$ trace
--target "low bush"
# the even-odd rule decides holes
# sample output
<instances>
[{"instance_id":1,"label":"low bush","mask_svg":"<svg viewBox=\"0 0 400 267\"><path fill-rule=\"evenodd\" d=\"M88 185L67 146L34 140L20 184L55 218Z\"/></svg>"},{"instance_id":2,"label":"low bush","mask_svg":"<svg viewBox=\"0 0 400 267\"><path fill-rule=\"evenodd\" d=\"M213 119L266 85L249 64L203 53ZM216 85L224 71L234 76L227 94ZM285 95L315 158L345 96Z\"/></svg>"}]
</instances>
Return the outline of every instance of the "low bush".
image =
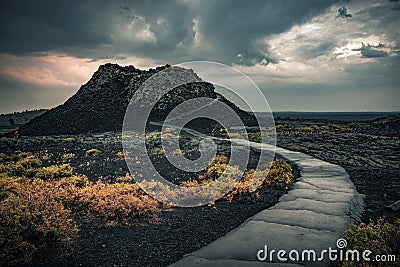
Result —
<instances>
[{"instance_id":1,"label":"low bush","mask_svg":"<svg viewBox=\"0 0 400 267\"><path fill-rule=\"evenodd\" d=\"M262 181L260 188L273 186L277 183L283 183L287 185L292 184L294 180L294 177L291 165L285 161L281 160L276 160L272 162L271 167L264 170L255 170L253 169L245 171L240 180L236 183L235 187L226 194L222 199L232 202L233 201L243 202L244 201L254 200L254 196L250 194L250 189L254 186L253 183ZM205 174L201 176L199 176L200 182L196 180L191 180L180 183L182 186L191 187L196 187L205 185L213 181L219 181L222 174L225 173L224 181L221 183L228 182L240 175L239 169L235 166L228 165L229 159L225 156L217 156L212 161L208 167Z\"/></svg>"},{"instance_id":2,"label":"low bush","mask_svg":"<svg viewBox=\"0 0 400 267\"><path fill-rule=\"evenodd\" d=\"M262 141L262 137L260 133L251 133L253 134L249 134L249 140L251 141L260 142Z\"/></svg>"},{"instance_id":3,"label":"low bush","mask_svg":"<svg viewBox=\"0 0 400 267\"><path fill-rule=\"evenodd\" d=\"M176 131L174 128L168 127L166 129L165 127L165 132L168 133L175 133Z\"/></svg>"},{"instance_id":4,"label":"low bush","mask_svg":"<svg viewBox=\"0 0 400 267\"><path fill-rule=\"evenodd\" d=\"M332 124L327 125L331 128L329 129L338 130L342 127L338 126L340 125Z\"/></svg>"},{"instance_id":5,"label":"low bush","mask_svg":"<svg viewBox=\"0 0 400 267\"><path fill-rule=\"evenodd\" d=\"M135 182L133 177L128 173L127 172L125 176L117 177L116 182L119 183L133 183Z\"/></svg>"},{"instance_id":6,"label":"low bush","mask_svg":"<svg viewBox=\"0 0 400 267\"><path fill-rule=\"evenodd\" d=\"M304 128L299 128L298 131L302 133L313 133L315 129L316 128L310 127L302 127Z\"/></svg>"},{"instance_id":7,"label":"low bush","mask_svg":"<svg viewBox=\"0 0 400 267\"><path fill-rule=\"evenodd\" d=\"M87 216L97 222L107 224L126 224L136 222L146 222L155 221L161 207L160 203L146 195L128 174L124 180L114 184L106 184L101 182L91 183L86 176L74 174L71 166L68 164L40 167L41 161L30 153L16 153L0 164L0 265L10 265L27 264L31 262L40 251L58 249L62 252L65 247L69 246L79 231L71 216Z\"/></svg>"},{"instance_id":8,"label":"low bush","mask_svg":"<svg viewBox=\"0 0 400 267\"><path fill-rule=\"evenodd\" d=\"M69 162L74 158L75 158L75 154L73 153L66 153L62 155L62 160L64 163L68 163Z\"/></svg>"},{"instance_id":9,"label":"low bush","mask_svg":"<svg viewBox=\"0 0 400 267\"><path fill-rule=\"evenodd\" d=\"M220 156L214 157L214 158L211 162L206 171L206 175L204 176L199 177L203 179L205 179L204 178L213 180L213 179L217 178L226 170L229 160L226 156L222 155Z\"/></svg>"},{"instance_id":10,"label":"low bush","mask_svg":"<svg viewBox=\"0 0 400 267\"><path fill-rule=\"evenodd\" d=\"M43 167L38 169L34 177L37 178L44 180L57 179L68 177L71 177L73 173L73 170L70 164L64 164L60 165L54 165L47 167Z\"/></svg>"},{"instance_id":11,"label":"low bush","mask_svg":"<svg viewBox=\"0 0 400 267\"><path fill-rule=\"evenodd\" d=\"M228 129L227 129L223 127L214 127L211 132L212 135L215 136L224 138L228 136L229 132Z\"/></svg>"},{"instance_id":12,"label":"low bush","mask_svg":"<svg viewBox=\"0 0 400 267\"><path fill-rule=\"evenodd\" d=\"M122 151L118 151L120 152L116 152L118 153L116 154L118 159L120 160L124 160L125 158L125 156L123 152Z\"/></svg>"},{"instance_id":13,"label":"low bush","mask_svg":"<svg viewBox=\"0 0 400 267\"><path fill-rule=\"evenodd\" d=\"M179 156L178 155L180 156L185 154L185 152L184 151L180 149L177 149L173 151L173 155Z\"/></svg>"},{"instance_id":14,"label":"low bush","mask_svg":"<svg viewBox=\"0 0 400 267\"><path fill-rule=\"evenodd\" d=\"M87 150L86 153L86 157L94 157L99 155L100 154L100 150L95 148L93 149Z\"/></svg>"},{"instance_id":15,"label":"low bush","mask_svg":"<svg viewBox=\"0 0 400 267\"><path fill-rule=\"evenodd\" d=\"M252 180L254 174L254 170L247 170L243 175L243 176L235 186L229 193L225 195L223 199L224 199L230 202L236 201L237 202L246 202L253 201L254 197L250 194L250 188Z\"/></svg>"},{"instance_id":16,"label":"low bush","mask_svg":"<svg viewBox=\"0 0 400 267\"><path fill-rule=\"evenodd\" d=\"M158 132L154 132L146 135L146 138L149 139L154 139L162 137L163 138L167 138L169 137L174 138L178 138L179 136L175 134L173 128L167 128L165 132L166 133Z\"/></svg>"},{"instance_id":17,"label":"low bush","mask_svg":"<svg viewBox=\"0 0 400 267\"><path fill-rule=\"evenodd\" d=\"M348 127L341 127L340 129L339 127L339 132L342 133L348 133L352 132L352 129Z\"/></svg>"},{"instance_id":18,"label":"low bush","mask_svg":"<svg viewBox=\"0 0 400 267\"><path fill-rule=\"evenodd\" d=\"M161 137L162 133L163 132L155 132L153 133L148 134L147 133L146 138L151 139L157 138Z\"/></svg>"},{"instance_id":19,"label":"low bush","mask_svg":"<svg viewBox=\"0 0 400 267\"><path fill-rule=\"evenodd\" d=\"M246 202L254 200L254 196L250 194L250 190L253 186L255 187L254 183L258 183L262 180L262 184L257 188L270 188L274 186L278 183L282 183L288 185L293 183L294 177L291 165L285 161L279 160L274 160L271 165L271 167L263 170L253 170L255 169L248 170L244 173L242 178L236 185L224 198L229 201L237 201L241 202L246 201Z\"/></svg>"},{"instance_id":20,"label":"low bush","mask_svg":"<svg viewBox=\"0 0 400 267\"><path fill-rule=\"evenodd\" d=\"M285 126L281 124L277 124L276 126L276 130L278 131L282 131L285 127Z\"/></svg>"},{"instance_id":21,"label":"low bush","mask_svg":"<svg viewBox=\"0 0 400 267\"><path fill-rule=\"evenodd\" d=\"M320 126L320 130L325 131L329 131L330 129L331 128L327 125L322 125L324 126Z\"/></svg>"},{"instance_id":22,"label":"low bush","mask_svg":"<svg viewBox=\"0 0 400 267\"><path fill-rule=\"evenodd\" d=\"M6 161L7 159L8 161L8 156L6 154L2 153L0 153L0 163L2 163Z\"/></svg>"},{"instance_id":23,"label":"low bush","mask_svg":"<svg viewBox=\"0 0 400 267\"><path fill-rule=\"evenodd\" d=\"M17 152L17 153L11 155L6 162L0 164L0 177L5 176L26 177L31 178L35 175L37 171L37 167L42 164L41 160L37 158L37 157L30 153Z\"/></svg>"},{"instance_id":24,"label":"low bush","mask_svg":"<svg viewBox=\"0 0 400 267\"><path fill-rule=\"evenodd\" d=\"M164 155L166 153L165 149L161 148L154 150L154 154L160 155Z\"/></svg>"},{"instance_id":25,"label":"low bush","mask_svg":"<svg viewBox=\"0 0 400 267\"><path fill-rule=\"evenodd\" d=\"M206 184L205 182L200 183L196 180L190 179L186 181L183 181L181 184L181 185L187 187L196 187Z\"/></svg>"},{"instance_id":26,"label":"low bush","mask_svg":"<svg viewBox=\"0 0 400 267\"><path fill-rule=\"evenodd\" d=\"M276 183L283 183L287 185L292 184L294 181L294 176L292 171L292 167L288 162L281 160L274 160L264 180L264 185L267 186L272 186Z\"/></svg>"},{"instance_id":27,"label":"low bush","mask_svg":"<svg viewBox=\"0 0 400 267\"><path fill-rule=\"evenodd\" d=\"M349 127L354 128L358 127L358 126L361 124L357 122L353 122L349 124Z\"/></svg>"},{"instance_id":28,"label":"low bush","mask_svg":"<svg viewBox=\"0 0 400 267\"><path fill-rule=\"evenodd\" d=\"M373 253L368 257L373 259L375 255L395 255L397 262L383 262L379 264L378 262L368 262L362 261L358 262L352 261L347 261L343 262L343 266L349 267L356 266L400 266L400 219L398 219L392 224L387 222L383 219L380 219L376 222L370 221L370 223L361 223L358 225L353 225L345 231L343 237L348 243L347 249L357 250L361 253L365 250L369 250Z\"/></svg>"},{"instance_id":29,"label":"low bush","mask_svg":"<svg viewBox=\"0 0 400 267\"><path fill-rule=\"evenodd\" d=\"M229 138L234 139L244 139L244 138L240 133L236 132L231 132L233 133L228 133Z\"/></svg>"},{"instance_id":30,"label":"low bush","mask_svg":"<svg viewBox=\"0 0 400 267\"><path fill-rule=\"evenodd\" d=\"M93 217L107 224L112 224L121 223L128 224L144 218L152 222L155 218L160 206L157 201L144 194L142 192L137 184L129 184L125 183L117 184L105 184L97 181L93 186L87 187L83 190L82 201L88 207L88 215Z\"/></svg>"},{"instance_id":31,"label":"low bush","mask_svg":"<svg viewBox=\"0 0 400 267\"><path fill-rule=\"evenodd\" d=\"M30 262L37 252L45 248L54 247L60 248L70 245L78 230L76 226L72 221L71 212L56 196L47 183L42 181L28 182L28 180L21 179L17 181L13 178L2 178L0 182L2 198L0 205L0 242L1 252L0 263L8 265L25 264Z\"/></svg>"},{"instance_id":32,"label":"low bush","mask_svg":"<svg viewBox=\"0 0 400 267\"><path fill-rule=\"evenodd\" d=\"M92 184L86 176L84 175L73 174L73 175L68 177L64 177L58 180L55 180L56 187L63 188L65 188L65 186L72 186L77 188L81 188L89 186Z\"/></svg>"}]
</instances>

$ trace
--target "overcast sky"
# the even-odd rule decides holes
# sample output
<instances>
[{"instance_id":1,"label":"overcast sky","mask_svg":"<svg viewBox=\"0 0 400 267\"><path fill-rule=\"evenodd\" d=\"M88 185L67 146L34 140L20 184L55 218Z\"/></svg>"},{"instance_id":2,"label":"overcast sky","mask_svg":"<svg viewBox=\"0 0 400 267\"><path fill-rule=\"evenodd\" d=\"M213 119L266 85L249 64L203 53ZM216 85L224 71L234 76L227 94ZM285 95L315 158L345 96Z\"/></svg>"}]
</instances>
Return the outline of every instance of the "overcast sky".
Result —
<instances>
[{"instance_id":1,"label":"overcast sky","mask_svg":"<svg viewBox=\"0 0 400 267\"><path fill-rule=\"evenodd\" d=\"M215 61L235 67L253 79L264 93L274 111L400 111L400 85L400 53L400 2L387 0L381 1L282 0L239 1L226 0L206 1L178 0L174 1L79 1L23 1L0 1L0 113L10 112L36 108L50 108L62 103L77 91L80 85L87 81L100 64L111 62L123 65L132 65L146 69L167 63L176 64L188 61L203 60Z\"/></svg>"}]
</instances>

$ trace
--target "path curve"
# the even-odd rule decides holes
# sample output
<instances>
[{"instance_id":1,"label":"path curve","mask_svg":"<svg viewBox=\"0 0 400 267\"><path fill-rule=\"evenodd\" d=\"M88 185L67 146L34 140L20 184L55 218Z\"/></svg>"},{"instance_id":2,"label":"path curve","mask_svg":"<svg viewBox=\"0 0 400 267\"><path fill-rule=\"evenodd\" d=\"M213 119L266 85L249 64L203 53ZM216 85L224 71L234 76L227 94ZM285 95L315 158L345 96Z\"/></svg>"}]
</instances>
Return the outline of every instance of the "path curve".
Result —
<instances>
[{"instance_id":1,"label":"path curve","mask_svg":"<svg viewBox=\"0 0 400 267\"><path fill-rule=\"evenodd\" d=\"M286 160L296 165L300 170L300 176L292 190L280 198L278 203L272 207L255 214L238 227L206 246L184 256L184 258L170 266L176 267L181 266L312 266L326 266L331 264L325 253L324 261L283 262L277 260L276 253L272 261L258 261L257 252L264 249L267 244L268 254L273 250L277 251L283 249L288 253L294 249L300 252L311 249L316 250L317 259L323 249L338 249L336 243L346 228L354 221L359 221L364 206L363 195L358 193L347 172L340 166L325 162L305 154L276 147L275 153ZM272 151L274 146L237 139L231 140L235 144L249 146L254 149Z\"/></svg>"}]
</instances>

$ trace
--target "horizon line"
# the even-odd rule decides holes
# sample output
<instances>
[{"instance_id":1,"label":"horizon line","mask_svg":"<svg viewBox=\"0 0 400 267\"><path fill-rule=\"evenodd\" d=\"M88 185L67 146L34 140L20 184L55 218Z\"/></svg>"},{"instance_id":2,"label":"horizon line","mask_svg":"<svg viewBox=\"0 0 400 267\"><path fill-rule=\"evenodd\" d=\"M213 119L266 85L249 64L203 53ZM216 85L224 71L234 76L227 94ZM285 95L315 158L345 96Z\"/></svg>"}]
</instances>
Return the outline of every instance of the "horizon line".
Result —
<instances>
[{"instance_id":1,"label":"horizon line","mask_svg":"<svg viewBox=\"0 0 400 267\"><path fill-rule=\"evenodd\" d=\"M276 112L283 113L400 113L400 110L355 110L357 111L351 110L337 110L333 111L327 110L316 111L298 110L272 110L272 113L278 113ZM52 109L55 108L55 107L51 108L42 108L28 109L16 111L11 111L3 113L0 113L0 115L11 115L15 113L19 113L30 112L34 111L45 110L47 111ZM266 112L258 111L254 111L254 113L264 113ZM248 112L250 111L246 110L244 111Z\"/></svg>"}]
</instances>

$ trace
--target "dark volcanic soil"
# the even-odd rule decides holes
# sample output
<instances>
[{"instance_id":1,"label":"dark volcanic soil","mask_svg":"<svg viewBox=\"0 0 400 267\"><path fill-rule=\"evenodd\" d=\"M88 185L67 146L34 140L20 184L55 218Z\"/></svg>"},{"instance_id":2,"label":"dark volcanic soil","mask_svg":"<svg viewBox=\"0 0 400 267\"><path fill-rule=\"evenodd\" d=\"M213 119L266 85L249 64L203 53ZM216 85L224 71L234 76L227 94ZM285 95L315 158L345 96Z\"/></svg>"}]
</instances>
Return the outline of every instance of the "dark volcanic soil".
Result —
<instances>
[{"instance_id":1,"label":"dark volcanic soil","mask_svg":"<svg viewBox=\"0 0 400 267\"><path fill-rule=\"evenodd\" d=\"M289 149L293 148L322 160L344 167L349 174L359 193L364 194L366 207L362 215L362 220L367 223L371 219L375 220L381 217L384 217L391 222L400 217L400 213L389 210L386 206L392 204L400 199L399 190L400 192L400 145L399 132L390 127L385 130L377 130L374 122L371 126L367 125L363 125L349 133L299 133L295 131L284 131L278 132L278 145ZM307 121L298 122L290 121L281 121L278 123L284 123L292 125L294 127L301 127L316 123ZM373 129L370 134L364 133L368 128ZM387 133L387 137L381 134Z\"/></svg>"},{"instance_id":2,"label":"dark volcanic soil","mask_svg":"<svg viewBox=\"0 0 400 267\"><path fill-rule=\"evenodd\" d=\"M256 213L273 205L282 193L274 190L269 192L252 204L242 204L222 202L218 202L213 206L206 206L191 208L176 208L164 211L160 215L159 223L139 226L103 227L90 224L81 225L81 232L74 251L61 258L53 258L49 261L37 263L37 266L151 266L166 266L182 258L186 254L198 249L224 235L241 224L249 217Z\"/></svg>"},{"instance_id":3,"label":"dark volcanic soil","mask_svg":"<svg viewBox=\"0 0 400 267\"><path fill-rule=\"evenodd\" d=\"M80 225L80 236L77 240L73 251L68 251L63 255L52 252L48 255L40 255L41 259L35 262L34 266L166 266L180 259L186 254L202 247L225 234L238 226L251 216L274 205L286 191L275 189L266 189L259 191L259 196L254 203L230 203L226 201L217 201L215 205L190 208L174 208L162 211L159 215L159 221L142 225L118 226L103 226L84 221ZM83 173L93 181L100 180L112 182L119 176L124 176L128 171L124 160L118 159L117 152L122 151L121 139L119 135L111 133L95 135L56 136L38 137L21 137L17 140L3 137L0 142L0 151L9 154L16 150L27 151L42 155L48 155L50 159L46 164L60 164L63 153L74 153L76 157L71 162L77 173ZM197 140L192 140L184 145L185 151L192 151L195 157ZM154 162L158 168L168 170L165 159L155 157ZM84 152L95 147L101 151L97 157L86 157ZM254 168L259 155L253 151L250 156L248 168ZM219 151L224 155L227 151L227 144L221 142ZM295 176L298 177L298 171L294 170Z\"/></svg>"},{"instance_id":4,"label":"dark volcanic soil","mask_svg":"<svg viewBox=\"0 0 400 267\"><path fill-rule=\"evenodd\" d=\"M276 190L262 192L261 197L254 204L243 204L218 202L213 206L207 206L192 208L176 208L161 212L159 223L118 227L104 227L85 222L81 226L82 230L74 251L62 257L55 257L35 263L39 266L51 266L55 265L68 266L165 266L181 258L184 254L202 247L233 229L250 216L274 204L284 192ZM292 130L278 130L278 145L284 147L297 150L343 167L347 170L358 191L365 195L366 208L361 219L366 222L383 217L392 222L399 217L399 213L385 208L399 199L400 175L400 138L390 130L388 135L382 135L382 131L375 130L366 133L367 125L348 133L331 132L325 133L301 133L294 129L317 123L327 125L326 121L322 122L301 120L278 121L278 123L291 125ZM56 161L60 161L62 154L72 152L78 156L71 162L78 172L86 174L91 180L102 179L106 181L114 181L116 176L123 176L127 171L125 161L117 159L116 153L122 150L118 136L110 133L98 135L82 135L72 136L73 140L64 140L69 136L47 137L22 137L18 140L2 138L0 142L0 151L7 153L17 150L47 153ZM97 158L85 157L85 151L92 148L98 148L101 152Z\"/></svg>"}]
</instances>

